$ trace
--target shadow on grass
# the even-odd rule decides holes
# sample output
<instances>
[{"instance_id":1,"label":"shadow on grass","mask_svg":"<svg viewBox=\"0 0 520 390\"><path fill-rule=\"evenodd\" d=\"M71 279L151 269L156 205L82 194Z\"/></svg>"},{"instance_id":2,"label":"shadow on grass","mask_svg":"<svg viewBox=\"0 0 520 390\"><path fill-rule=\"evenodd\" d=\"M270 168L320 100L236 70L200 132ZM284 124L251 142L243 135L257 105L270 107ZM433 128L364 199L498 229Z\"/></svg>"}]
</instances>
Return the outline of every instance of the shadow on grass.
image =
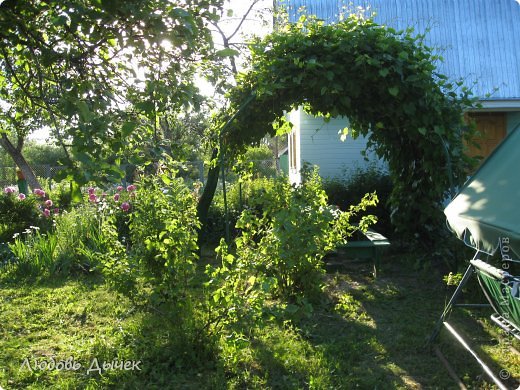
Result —
<instances>
[{"instance_id":1,"label":"shadow on grass","mask_svg":"<svg viewBox=\"0 0 520 390\"><path fill-rule=\"evenodd\" d=\"M93 378L98 385L103 384L103 388L129 389L201 389L218 388L218 384L223 382L223 372L219 367L219 363L215 358L216 352L211 341L193 334L192 325L179 322L181 317L170 314L146 313L132 326L128 328L119 345L109 345L105 343L101 343L92 350L90 359L96 358L100 361L110 361L116 358L128 361L136 362L134 370L128 370L102 371L102 375L96 372Z\"/></svg>"},{"instance_id":2,"label":"shadow on grass","mask_svg":"<svg viewBox=\"0 0 520 390\"><path fill-rule=\"evenodd\" d=\"M103 276L98 273L92 273L90 274L84 273L72 275L58 274L52 274L38 275L35 273L24 274L23 271L3 272L0 269L0 288L17 288L21 286L32 286L42 288L56 289L64 286L71 282L79 283L85 290L92 290L105 283Z\"/></svg>"},{"instance_id":3,"label":"shadow on grass","mask_svg":"<svg viewBox=\"0 0 520 390\"><path fill-rule=\"evenodd\" d=\"M401 377L407 388L451 388L457 386L449 377L444 367L425 345L434 328L435 324L452 292L448 290L434 271L430 273L418 272L400 262L395 257L388 261L381 278L375 280L369 276L370 264L348 263L344 268L345 273L336 276L342 283L339 287L347 292L362 305L364 311L375 323L375 337L378 343L386 352L379 360L379 365L391 368L393 375ZM442 338L442 347L447 349L446 354L458 374L468 386L482 388L489 385L484 382L481 368L462 347L458 345L450 335L443 331ZM490 314L488 310L474 311L475 317L457 308L453 316L468 332L465 336L466 340L471 340L480 356L487 356L477 344L496 343L476 320ZM486 302L477 284L468 284L466 295L470 303ZM500 368L491 358L487 357L496 374L500 373Z\"/></svg>"},{"instance_id":4,"label":"shadow on grass","mask_svg":"<svg viewBox=\"0 0 520 390\"><path fill-rule=\"evenodd\" d=\"M439 283L395 262L386 267L377 281L370 277L371 264L357 264L344 267L342 273L329 274L323 305L315 307L315 311L306 319L291 322L269 321L265 327L255 327L247 347L235 354L217 341L195 330L201 328L201 314L184 302L175 306L156 306L160 309L138 310L126 299L106 289L101 278L93 275L83 278L43 278L36 282L34 292L31 283L12 281L10 287L20 288L9 308L15 319L0 331L4 340L0 347L0 366L7 367L7 375L13 382L0 384L9 388L55 388L180 389L266 389L435 388L454 388L453 383L436 357L423 347L444 305L445 288ZM85 366L79 372L36 372L32 374L17 372L24 355L44 356L42 350L58 356L72 354ZM468 365L465 352L447 345L448 355L459 359L456 371L474 385L481 373L478 367ZM113 369L103 370L102 363L115 361L142 362L130 370ZM470 317L463 316L463 327L473 331L478 323ZM95 358L101 366L101 374L95 370L86 373ZM52 291L67 290L64 297L52 297Z\"/></svg>"}]
</instances>

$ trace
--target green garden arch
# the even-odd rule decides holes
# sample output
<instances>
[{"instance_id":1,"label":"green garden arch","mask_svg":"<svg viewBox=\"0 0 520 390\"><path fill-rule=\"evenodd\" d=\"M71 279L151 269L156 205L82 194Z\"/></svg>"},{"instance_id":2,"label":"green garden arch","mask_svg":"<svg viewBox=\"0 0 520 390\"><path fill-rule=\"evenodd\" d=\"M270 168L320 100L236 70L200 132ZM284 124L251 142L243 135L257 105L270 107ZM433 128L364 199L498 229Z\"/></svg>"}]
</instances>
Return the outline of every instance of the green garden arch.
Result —
<instances>
[{"instance_id":1,"label":"green garden arch","mask_svg":"<svg viewBox=\"0 0 520 390\"><path fill-rule=\"evenodd\" d=\"M464 131L463 112L474 104L470 91L459 83L451 84L444 75L437 74L434 62L440 59L422 41L422 36L415 37L410 30L399 32L376 24L372 21L352 16L339 23L330 26L314 19L301 19L297 24L288 24L282 30L250 43L251 58L249 71L239 75L236 87L230 90L228 108L216 120L215 125L220 131L221 151L229 157L243 150L246 145L257 142L267 133L274 134L288 129L284 124L284 113L301 105L310 113L328 118L346 116L356 133L370 136L368 146L387 161L394 186L390 201L393 209L392 220L397 230L406 238L422 238L431 241L432 232L444 226L440 205L452 183L458 184L464 182L470 161L463 153L464 143L471 135L471 131ZM207 184L199 204L199 216L203 222L215 190L219 164L210 170Z\"/></svg>"}]
</instances>

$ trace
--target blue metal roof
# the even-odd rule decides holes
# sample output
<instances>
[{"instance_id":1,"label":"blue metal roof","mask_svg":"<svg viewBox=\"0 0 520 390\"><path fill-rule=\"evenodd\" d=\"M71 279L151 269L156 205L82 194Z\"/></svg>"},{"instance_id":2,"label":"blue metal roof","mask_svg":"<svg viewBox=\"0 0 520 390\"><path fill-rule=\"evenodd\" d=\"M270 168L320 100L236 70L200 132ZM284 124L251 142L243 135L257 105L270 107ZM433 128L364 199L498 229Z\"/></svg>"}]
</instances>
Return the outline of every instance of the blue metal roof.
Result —
<instances>
[{"instance_id":1,"label":"blue metal roof","mask_svg":"<svg viewBox=\"0 0 520 390\"><path fill-rule=\"evenodd\" d=\"M413 27L416 33L421 34L427 31L425 42L444 58L444 62L437 64L440 72L454 80L462 78L480 99L499 100L520 100L520 0L352 0L348 1L334 0L284 0L279 2L288 7L290 21L295 21L298 17L298 9L305 6L305 13L314 15L328 22L336 21L342 11L347 10L346 15L360 6L369 10L367 14L375 12L375 22L400 30Z\"/></svg>"}]
</instances>

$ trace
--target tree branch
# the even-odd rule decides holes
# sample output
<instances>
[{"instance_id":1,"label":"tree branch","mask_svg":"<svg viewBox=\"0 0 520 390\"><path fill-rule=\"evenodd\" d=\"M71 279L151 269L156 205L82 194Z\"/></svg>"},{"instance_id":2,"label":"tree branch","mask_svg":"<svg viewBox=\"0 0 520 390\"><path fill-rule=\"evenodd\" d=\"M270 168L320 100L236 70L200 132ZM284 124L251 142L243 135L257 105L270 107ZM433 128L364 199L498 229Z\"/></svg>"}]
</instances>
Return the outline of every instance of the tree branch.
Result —
<instances>
[{"instance_id":1,"label":"tree branch","mask_svg":"<svg viewBox=\"0 0 520 390\"><path fill-rule=\"evenodd\" d=\"M238 25L234 31L228 38L228 40L232 39L237 33L240 29L242 25L253 8L260 0L254 0L251 4L246 12L242 17Z\"/></svg>"}]
</instances>

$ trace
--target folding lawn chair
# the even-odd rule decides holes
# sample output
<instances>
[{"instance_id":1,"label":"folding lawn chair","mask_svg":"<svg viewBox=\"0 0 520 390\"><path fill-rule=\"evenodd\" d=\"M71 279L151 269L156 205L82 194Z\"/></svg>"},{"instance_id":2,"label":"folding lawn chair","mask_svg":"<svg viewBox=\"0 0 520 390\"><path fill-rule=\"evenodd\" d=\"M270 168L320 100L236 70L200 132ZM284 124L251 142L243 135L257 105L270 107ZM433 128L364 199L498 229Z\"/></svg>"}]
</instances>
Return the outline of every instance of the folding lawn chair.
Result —
<instances>
[{"instance_id":1,"label":"folding lawn chair","mask_svg":"<svg viewBox=\"0 0 520 390\"><path fill-rule=\"evenodd\" d=\"M486 160L445 209L448 225L463 242L476 250L476 254L470 262L462 279L439 319L429 340L429 346L434 343L443 326L472 354L487 374L500 389L508 389L497 376L476 354L446 319L453 308L459 306L471 307L492 306L494 313L491 318L497 325L520 340L520 271L520 197L520 126L517 126ZM472 276L476 276L489 304L463 304L457 303L463 288ZM484 255L491 256L499 253L502 255L500 265L494 266L479 259Z\"/></svg>"}]
</instances>

